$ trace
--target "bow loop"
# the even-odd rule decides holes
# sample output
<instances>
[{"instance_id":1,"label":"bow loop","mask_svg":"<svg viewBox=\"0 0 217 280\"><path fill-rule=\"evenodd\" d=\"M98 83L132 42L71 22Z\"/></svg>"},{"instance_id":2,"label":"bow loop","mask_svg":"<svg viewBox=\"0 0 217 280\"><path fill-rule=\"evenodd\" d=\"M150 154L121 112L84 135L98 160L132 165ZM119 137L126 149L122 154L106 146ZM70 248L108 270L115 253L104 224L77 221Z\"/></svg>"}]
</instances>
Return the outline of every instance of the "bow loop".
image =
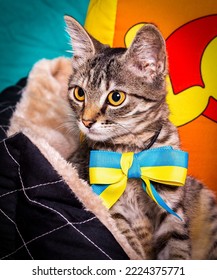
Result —
<instances>
[{"instance_id":1,"label":"bow loop","mask_svg":"<svg viewBox=\"0 0 217 280\"><path fill-rule=\"evenodd\" d=\"M101 197L105 206L108 208L112 207L114 203L118 200L125 190L128 178L133 178L142 179L142 186L145 192L160 206L170 213L178 217L178 216L164 201L157 192L151 182L156 182L173 186L183 186L187 175L188 155L186 152L175 150L169 146L154 149L146 150L136 154L130 152L121 154L121 153L102 151L91 151L90 158L90 164L89 173L93 191Z\"/></svg>"}]
</instances>

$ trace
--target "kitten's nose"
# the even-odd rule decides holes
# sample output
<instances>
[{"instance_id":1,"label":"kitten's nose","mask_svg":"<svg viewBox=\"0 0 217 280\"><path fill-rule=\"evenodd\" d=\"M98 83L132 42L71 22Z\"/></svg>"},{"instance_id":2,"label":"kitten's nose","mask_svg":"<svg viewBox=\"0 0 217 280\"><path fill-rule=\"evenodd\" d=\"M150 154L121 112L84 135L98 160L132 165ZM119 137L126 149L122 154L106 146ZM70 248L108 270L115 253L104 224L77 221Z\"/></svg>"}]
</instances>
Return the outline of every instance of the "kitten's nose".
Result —
<instances>
[{"instance_id":1,"label":"kitten's nose","mask_svg":"<svg viewBox=\"0 0 217 280\"><path fill-rule=\"evenodd\" d=\"M90 127L97 121L92 120L88 120L82 119L83 124L88 128L92 128Z\"/></svg>"}]
</instances>

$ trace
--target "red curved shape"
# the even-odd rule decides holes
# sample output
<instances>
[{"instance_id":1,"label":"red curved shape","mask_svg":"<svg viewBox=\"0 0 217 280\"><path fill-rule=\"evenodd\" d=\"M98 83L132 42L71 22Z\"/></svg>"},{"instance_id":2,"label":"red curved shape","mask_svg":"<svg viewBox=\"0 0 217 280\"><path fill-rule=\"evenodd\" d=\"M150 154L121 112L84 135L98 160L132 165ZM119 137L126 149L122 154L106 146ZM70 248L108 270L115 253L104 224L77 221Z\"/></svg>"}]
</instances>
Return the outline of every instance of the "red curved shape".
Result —
<instances>
[{"instance_id":1,"label":"red curved shape","mask_svg":"<svg viewBox=\"0 0 217 280\"><path fill-rule=\"evenodd\" d=\"M216 122L217 122L217 100L212 97L210 97L209 100L209 102L205 110L204 109L203 115L212 120Z\"/></svg>"},{"instance_id":2,"label":"red curved shape","mask_svg":"<svg viewBox=\"0 0 217 280\"><path fill-rule=\"evenodd\" d=\"M187 23L176 30L167 38L166 42L168 54L169 67L170 71L170 76L173 88L174 94L177 94L186 89L193 86L199 86L204 87L203 81L201 75L201 69L200 65L202 56L205 49L209 42L217 36L217 15L209 15L192 21Z\"/></svg>"}]
</instances>

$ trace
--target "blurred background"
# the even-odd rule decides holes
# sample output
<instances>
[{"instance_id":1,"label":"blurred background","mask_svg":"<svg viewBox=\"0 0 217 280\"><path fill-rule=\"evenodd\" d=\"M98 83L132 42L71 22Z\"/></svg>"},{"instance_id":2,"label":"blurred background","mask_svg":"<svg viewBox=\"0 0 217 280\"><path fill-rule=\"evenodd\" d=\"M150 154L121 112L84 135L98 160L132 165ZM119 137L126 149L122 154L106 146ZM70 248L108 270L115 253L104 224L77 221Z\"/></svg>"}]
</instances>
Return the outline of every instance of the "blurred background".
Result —
<instances>
[{"instance_id":1,"label":"blurred background","mask_svg":"<svg viewBox=\"0 0 217 280\"><path fill-rule=\"evenodd\" d=\"M63 18L66 13L73 16L82 24L84 24L85 19L89 2L89 0L59 0L55 1L51 0L0 0L0 91L9 86L15 84L21 77L26 77L35 62L42 58L47 58L49 59L60 56L70 56L71 54L66 51L71 49L67 35Z\"/></svg>"}]
</instances>

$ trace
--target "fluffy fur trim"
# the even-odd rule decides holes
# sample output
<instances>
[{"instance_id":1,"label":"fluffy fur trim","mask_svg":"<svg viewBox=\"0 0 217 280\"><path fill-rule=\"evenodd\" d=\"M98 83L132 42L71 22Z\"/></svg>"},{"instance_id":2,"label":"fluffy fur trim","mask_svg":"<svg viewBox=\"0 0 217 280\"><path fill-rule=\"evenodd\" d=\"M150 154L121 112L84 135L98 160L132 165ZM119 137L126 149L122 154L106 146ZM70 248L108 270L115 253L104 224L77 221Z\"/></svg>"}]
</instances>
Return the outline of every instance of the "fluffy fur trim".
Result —
<instances>
[{"instance_id":1,"label":"fluffy fur trim","mask_svg":"<svg viewBox=\"0 0 217 280\"><path fill-rule=\"evenodd\" d=\"M76 196L82 203L87 210L93 212L96 216L110 231L126 253L130 259L139 259L128 243L125 237L119 231L106 208L102 204L98 196L93 193L87 182L80 180L76 170L71 163L67 162L67 159L71 154L77 148L79 139L79 134L67 127L68 115L71 114L67 102L67 91L68 79L71 74L71 60L62 57L51 60L40 60L33 68L28 79L27 85L23 91L22 97L11 119L11 123L8 132L8 137L19 132L23 133L37 146L40 151L58 173L64 180Z\"/></svg>"}]
</instances>

